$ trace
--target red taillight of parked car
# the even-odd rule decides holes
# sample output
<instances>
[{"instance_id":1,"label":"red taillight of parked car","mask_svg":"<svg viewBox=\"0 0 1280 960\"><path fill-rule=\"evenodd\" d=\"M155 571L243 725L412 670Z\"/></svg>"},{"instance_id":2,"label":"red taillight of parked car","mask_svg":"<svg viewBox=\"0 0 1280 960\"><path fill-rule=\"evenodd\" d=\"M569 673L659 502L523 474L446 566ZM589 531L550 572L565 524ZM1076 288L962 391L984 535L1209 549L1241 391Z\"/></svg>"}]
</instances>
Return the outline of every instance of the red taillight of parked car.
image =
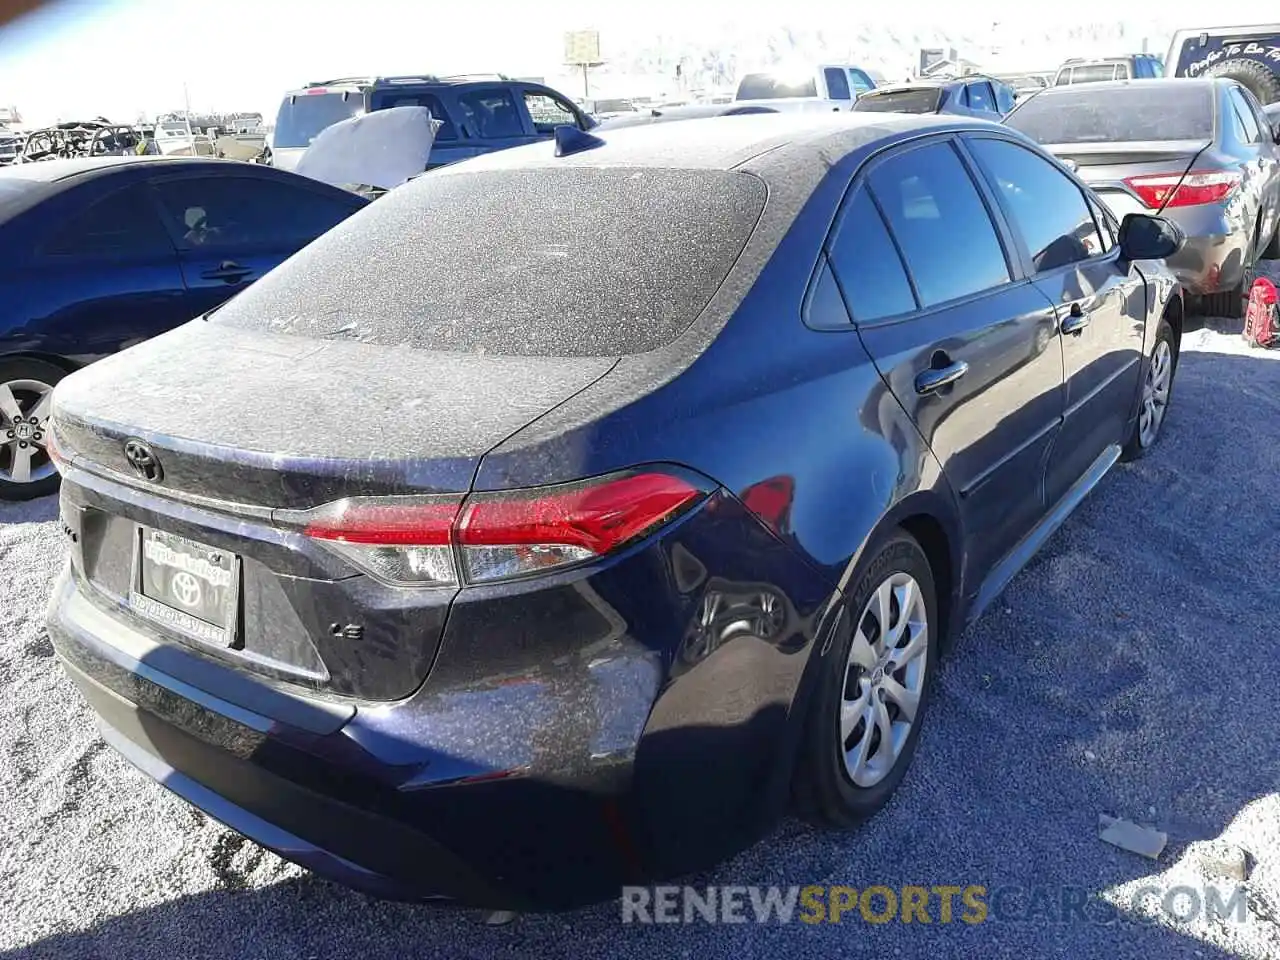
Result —
<instances>
[{"instance_id":1,"label":"red taillight of parked car","mask_svg":"<svg viewBox=\"0 0 1280 960\"><path fill-rule=\"evenodd\" d=\"M578 483L467 496L408 498L350 498L310 511L303 520L303 531L380 580L400 585L419 586L484 583L522 577L599 558L651 532L686 512L706 497L709 489L674 473L648 470L617 474Z\"/></svg>"},{"instance_id":2,"label":"red taillight of parked car","mask_svg":"<svg viewBox=\"0 0 1280 960\"><path fill-rule=\"evenodd\" d=\"M1156 210L1219 202L1225 200L1240 183L1241 175L1234 171L1193 171L1184 175L1175 173L1129 177L1124 181L1138 196L1147 208Z\"/></svg>"}]
</instances>

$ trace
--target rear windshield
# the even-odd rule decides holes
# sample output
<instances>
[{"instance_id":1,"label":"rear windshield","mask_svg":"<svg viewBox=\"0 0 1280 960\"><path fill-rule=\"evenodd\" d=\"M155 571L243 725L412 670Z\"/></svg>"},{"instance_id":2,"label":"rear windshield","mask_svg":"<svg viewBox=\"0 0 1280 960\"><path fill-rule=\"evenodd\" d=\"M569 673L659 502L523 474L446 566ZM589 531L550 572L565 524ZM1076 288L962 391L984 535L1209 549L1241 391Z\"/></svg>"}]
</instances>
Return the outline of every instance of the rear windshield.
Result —
<instances>
[{"instance_id":1,"label":"rear windshield","mask_svg":"<svg viewBox=\"0 0 1280 960\"><path fill-rule=\"evenodd\" d=\"M936 112L941 94L941 88L928 88L926 89L906 90L882 93L872 93L862 96L855 102L854 109L860 112L895 112L921 114Z\"/></svg>"},{"instance_id":2,"label":"rear windshield","mask_svg":"<svg viewBox=\"0 0 1280 960\"><path fill-rule=\"evenodd\" d=\"M1113 63L1100 63L1076 66L1062 72L1057 79L1057 85L1099 82L1125 78L1125 72L1121 64Z\"/></svg>"},{"instance_id":3,"label":"rear windshield","mask_svg":"<svg viewBox=\"0 0 1280 960\"><path fill-rule=\"evenodd\" d=\"M759 179L741 172L656 169L567 167L429 174L397 188L304 249L210 316L210 321L245 329L447 351L504 355L606 356L646 352L675 340L706 306L741 252L763 208L767 191Z\"/></svg>"},{"instance_id":4,"label":"rear windshield","mask_svg":"<svg viewBox=\"0 0 1280 960\"><path fill-rule=\"evenodd\" d=\"M1190 140L1209 140L1213 134L1213 91L1209 85L1194 82L1164 81L1157 83L1139 83L1129 86L1097 88L1090 85L1035 95L1008 115L1004 122L1042 144Z\"/></svg>"},{"instance_id":5,"label":"rear windshield","mask_svg":"<svg viewBox=\"0 0 1280 960\"><path fill-rule=\"evenodd\" d=\"M793 80L785 79L769 73L753 73L745 75L739 83L736 99L742 100L755 99L771 99L797 97L817 97L816 78Z\"/></svg>"},{"instance_id":6,"label":"rear windshield","mask_svg":"<svg viewBox=\"0 0 1280 960\"><path fill-rule=\"evenodd\" d=\"M331 125L354 116L363 111L363 95L356 91L316 94L299 94L286 97L281 104L277 117L273 142L273 148L293 148L309 146L318 134Z\"/></svg>"}]
</instances>

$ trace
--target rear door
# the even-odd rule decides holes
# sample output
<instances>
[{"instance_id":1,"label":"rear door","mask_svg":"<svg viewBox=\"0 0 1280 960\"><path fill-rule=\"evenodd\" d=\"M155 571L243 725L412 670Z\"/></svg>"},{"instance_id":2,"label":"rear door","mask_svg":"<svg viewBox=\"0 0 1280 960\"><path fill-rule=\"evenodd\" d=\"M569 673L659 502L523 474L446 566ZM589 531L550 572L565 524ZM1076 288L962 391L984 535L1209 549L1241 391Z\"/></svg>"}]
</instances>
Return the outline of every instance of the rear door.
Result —
<instances>
[{"instance_id":1,"label":"rear door","mask_svg":"<svg viewBox=\"0 0 1280 960\"><path fill-rule=\"evenodd\" d=\"M158 177L151 184L175 240L187 293L188 317L194 317L216 307L291 255L364 205L354 194L349 199L339 191L317 190L306 184L237 173L233 175L204 174Z\"/></svg>"},{"instance_id":2,"label":"rear door","mask_svg":"<svg viewBox=\"0 0 1280 960\"><path fill-rule=\"evenodd\" d=\"M828 250L830 263L864 343L893 392L939 460L958 497L968 540L968 578L982 578L1037 522L1044 512L1043 481L1046 459L1063 412L1062 357L1051 304L1039 289L1019 277L1017 265L1011 262L991 202L950 140L934 140L880 158L857 182L846 201Z\"/></svg>"},{"instance_id":3,"label":"rear door","mask_svg":"<svg viewBox=\"0 0 1280 960\"><path fill-rule=\"evenodd\" d=\"M85 363L149 338L190 319L177 255L148 193L143 184L105 190L102 180L74 189L48 205L47 215L58 222L36 241L31 263L8 291L9 304L29 320L20 331L25 339L11 345L16 349L35 349Z\"/></svg>"},{"instance_id":4,"label":"rear door","mask_svg":"<svg viewBox=\"0 0 1280 960\"><path fill-rule=\"evenodd\" d=\"M1119 258L1119 250L1109 230L1100 229L1083 190L1055 164L1018 142L971 134L964 140L987 180L1017 238L1019 253L1036 285L1055 306L1062 339L1066 392L1063 428L1050 458L1046 484L1048 503L1055 504L1108 449L1123 443L1136 396L1143 352L1146 311L1145 281L1135 268Z\"/></svg>"}]
</instances>

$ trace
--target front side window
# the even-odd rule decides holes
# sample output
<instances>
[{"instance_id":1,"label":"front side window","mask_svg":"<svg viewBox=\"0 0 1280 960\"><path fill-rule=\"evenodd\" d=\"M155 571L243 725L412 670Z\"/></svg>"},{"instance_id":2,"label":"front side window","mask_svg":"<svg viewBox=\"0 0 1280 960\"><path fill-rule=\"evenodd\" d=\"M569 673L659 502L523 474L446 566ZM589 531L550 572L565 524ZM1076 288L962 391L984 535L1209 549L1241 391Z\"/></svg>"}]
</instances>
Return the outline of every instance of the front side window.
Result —
<instances>
[{"instance_id":1,"label":"front side window","mask_svg":"<svg viewBox=\"0 0 1280 960\"><path fill-rule=\"evenodd\" d=\"M969 145L1000 197L1002 205L1023 237L1037 272L1048 271L1101 254L1106 249L1084 195L1077 185L1051 163L1023 147L1006 141L982 138L969 140Z\"/></svg>"},{"instance_id":2,"label":"front side window","mask_svg":"<svg viewBox=\"0 0 1280 960\"><path fill-rule=\"evenodd\" d=\"M186 248L306 243L328 230L353 212L354 205L290 184L244 177L191 177L156 182L155 188L162 205L178 229L181 245Z\"/></svg>"},{"instance_id":3,"label":"front side window","mask_svg":"<svg viewBox=\"0 0 1280 960\"><path fill-rule=\"evenodd\" d=\"M46 256L110 257L118 259L173 255L173 246L143 186L133 186L115 192L97 201L57 230L39 251Z\"/></svg>"},{"instance_id":4,"label":"front side window","mask_svg":"<svg viewBox=\"0 0 1280 960\"><path fill-rule=\"evenodd\" d=\"M828 251L831 267L842 291L850 314L857 322L869 322L916 310L917 304L901 260L884 222L867 189L859 188L846 202Z\"/></svg>"},{"instance_id":5,"label":"front side window","mask_svg":"<svg viewBox=\"0 0 1280 960\"><path fill-rule=\"evenodd\" d=\"M1012 279L995 226L977 189L950 143L935 143L890 158L876 168L869 177L870 186L901 249L923 306L930 306L990 289Z\"/></svg>"},{"instance_id":6,"label":"front side window","mask_svg":"<svg viewBox=\"0 0 1280 960\"><path fill-rule=\"evenodd\" d=\"M526 132L514 98L508 90L499 88L467 91L458 95L458 102L467 123L478 137L485 139L507 139L525 136Z\"/></svg>"},{"instance_id":7,"label":"front side window","mask_svg":"<svg viewBox=\"0 0 1280 960\"><path fill-rule=\"evenodd\" d=\"M566 103L557 98L544 93L528 91L524 95L524 100L536 131L540 133L552 133L555 127L563 125L578 126L578 119L572 108Z\"/></svg>"}]
</instances>

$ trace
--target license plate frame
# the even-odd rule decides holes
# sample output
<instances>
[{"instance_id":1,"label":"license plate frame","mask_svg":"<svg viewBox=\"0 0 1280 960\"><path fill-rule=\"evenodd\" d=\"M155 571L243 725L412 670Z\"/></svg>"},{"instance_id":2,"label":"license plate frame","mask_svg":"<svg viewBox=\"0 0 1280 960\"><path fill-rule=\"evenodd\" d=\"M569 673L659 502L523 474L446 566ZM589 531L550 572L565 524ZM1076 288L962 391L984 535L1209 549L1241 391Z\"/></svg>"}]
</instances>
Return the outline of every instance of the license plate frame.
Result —
<instances>
[{"instance_id":1,"label":"license plate frame","mask_svg":"<svg viewBox=\"0 0 1280 960\"><path fill-rule=\"evenodd\" d=\"M234 553L186 537L138 524L135 531L129 606L138 615L187 639L218 649L235 647L238 635L241 581L241 558ZM212 603L204 602L209 592L215 597ZM178 598L184 595L193 598L185 604ZM176 587L173 579L181 575L182 583ZM149 553L147 543L157 544Z\"/></svg>"}]
</instances>

